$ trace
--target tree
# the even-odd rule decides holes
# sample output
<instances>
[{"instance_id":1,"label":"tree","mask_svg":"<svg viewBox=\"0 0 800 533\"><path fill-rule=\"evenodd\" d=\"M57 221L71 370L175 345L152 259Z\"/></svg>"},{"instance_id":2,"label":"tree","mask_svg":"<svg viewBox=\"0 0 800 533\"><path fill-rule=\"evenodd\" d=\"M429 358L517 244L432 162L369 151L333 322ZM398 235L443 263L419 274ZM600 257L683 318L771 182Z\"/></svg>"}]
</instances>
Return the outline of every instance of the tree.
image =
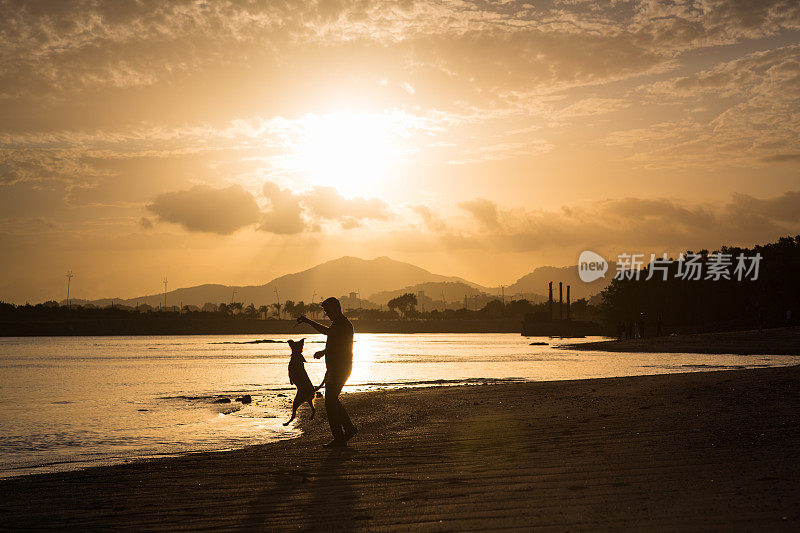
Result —
<instances>
[{"instance_id":1,"label":"tree","mask_svg":"<svg viewBox=\"0 0 800 533\"><path fill-rule=\"evenodd\" d=\"M409 293L402 294L403 295L390 300L387 305L390 310L397 310L403 317L407 317L413 313L418 302L416 295Z\"/></svg>"},{"instance_id":2,"label":"tree","mask_svg":"<svg viewBox=\"0 0 800 533\"><path fill-rule=\"evenodd\" d=\"M258 309L259 315L263 315L264 319L266 320L268 316L269 308L269 306L263 305L261 305Z\"/></svg>"},{"instance_id":3,"label":"tree","mask_svg":"<svg viewBox=\"0 0 800 533\"><path fill-rule=\"evenodd\" d=\"M323 310L321 304L319 303L312 303L307 306L308 312L316 319L317 319Z\"/></svg>"},{"instance_id":4,"label":"tree","mask_svg":"<svg viewBox=\"0 0 800 533\"><path fill-rule=\"evenodd\" d=\"M276 310L276 315L280 320L281 316L281 304L276 302L277 303L271 303L269 307Z\"/></svg>"},{"instance_id":5,"label":"tree","mask_svg":"<svg viewBox=\"0 0 800 533\"><path fill-rule=\"evenodd\" d=\"M206 312L217 312L218 308L219 307L215 304L210 302L207 302L202 305L201 311Z\"/></svg>"},{"instance_id":6,"label":"tree","mask_svg":"<svg viewBox=\"0 0 800 533\"><path fill-rule=\"evenodd\" d=\"M228 307L232 314L237 314L242 312L243 307L243 303L241 302L232 302Z\"/></svg>"},{"instance_id":7,"label":"tree","mask_svg":"<svg viewBox=\"0 0 800 533\"><path fill-rule=\"evenodd\" d=\"M258 315L258 311L254 304L252 302L244 309L244 313L247 317L254 318Z\"/></svg>"},{"instance_id":8,"label":"tree","mask_svg":"<svg viewBox=\"0 0 800 533\"><path fill-rule=\"evenodd\" d=\"M297 317L303 315L307 313L307 307L302 300L293 305L294 306L291 315L296 318Z\"/></svg>"},{"instance_id":9,"label":"tree","mask_svg":"<svg viewBox=\"0 0 800 533\"><path fill-rule=\"evenodd\" d=\"M286 300L283 306L283 308L284 314L288 314L289 316L293 316L294 312L295 302L291 300Z\"/></svg>"},{"instance_id":10,"label":"tree","mask_svg":"<svg viewBox=\"0 0 800 533\"><path fill-rule=\"evenodd\" d=\"M488 302L481 310L481 312L487 315L491 318L500 318L506 315L506 306L499 300L494 299Z\"/></svg>"}]
</instances>

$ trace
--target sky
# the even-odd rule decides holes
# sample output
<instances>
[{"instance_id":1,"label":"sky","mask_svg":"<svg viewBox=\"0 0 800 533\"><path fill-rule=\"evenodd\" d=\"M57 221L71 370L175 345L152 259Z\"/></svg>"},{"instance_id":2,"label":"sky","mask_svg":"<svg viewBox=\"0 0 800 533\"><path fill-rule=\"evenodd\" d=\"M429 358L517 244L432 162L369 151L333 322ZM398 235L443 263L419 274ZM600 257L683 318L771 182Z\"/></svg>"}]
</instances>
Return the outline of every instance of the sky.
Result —
<instances>
[{"instance_id":1,"label":"sky","mask_svg":"<svg viewBox=\"0 0 800 533\"><path fill-rule=\"evenodd\" d=\"M304 1L0 1L0 300L21 303L65 298L66 271L73 270L72 298L128 297L159 292L166 276L172 289L206 283L257 284L346 255L368 258L387 256L489 286L511 283L538 266L575 264L580 251L590 249L612 259L618 253L677 253L729 244L753 245L800 233L800 4L795 0L611 1L406 1L336 0Z\"/></svg>"}]
</instances>

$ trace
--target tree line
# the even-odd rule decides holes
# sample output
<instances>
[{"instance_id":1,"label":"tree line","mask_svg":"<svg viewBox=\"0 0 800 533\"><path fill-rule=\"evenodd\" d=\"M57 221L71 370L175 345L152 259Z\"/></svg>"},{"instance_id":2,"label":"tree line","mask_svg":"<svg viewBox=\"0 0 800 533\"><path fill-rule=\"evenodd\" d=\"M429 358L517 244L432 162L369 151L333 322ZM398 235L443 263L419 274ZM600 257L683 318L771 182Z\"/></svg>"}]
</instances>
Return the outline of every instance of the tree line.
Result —
<instances>
[{"instance_id":1,"label":"tree line","mask_svg":"<svg viewBox=\"0 0 800 533\"><path fill-rule=\"evenodd\" d=\"M288 300L281 304L275 303L268 305L256 306L252 303L245 306L242 302L222 303L206 303L202 306L184 305L180 310L177 306L164 308L141 304L137 308L117 305L100 308L90 305L62 305L54 301L33 305L28 304L16 306L12 304L0 302L0 317L22 319L30 318L47 319L71 318L155 316L172 315L199 318L228 317L266 320L271 319L293 319L301 315L306 315L316 319L323 318L324 314L320 304ZM454 309L423 311L417 310L417 298L415 294L407 293L389 301L386 309L348 309L344 312L350 319L371 320L451 320L498 319L521 320L529 313L542 313L548 309L546 302L537 304L524 299L503 302L499 299L490 301L479 309ZM585 319L596 318L598 309L583 299L572 303L572 317Z\"/></svg>"},{"instance_id":2,"label":"tree line","mask_svg":"<svg viewBox=\"0 0 800 533\"><path fill-rule=\"evenodd\" d=\"M686 279L687 261L672 260L661 265L649 264L642 269L637 279L614 279L602 293L601 315L608 329L612 329L617 324L640 320L646 321L649 330L653 332L656 324L663 325L664 333L672 331L685 333L773 327L796 324L800 303L800 235L793 237L782 237L776 242L747 248L723 245L718 251L701 250L697 252L687 251L683 257L698 256L699 279ZM740 278L735 273L736 258L741 256L749 258L760 257L756 280L752 275ZM731 264L726 277L715 275L714 268L720 264L720 254ZM659 272L653 271L657 267L662 268Z\"/></svg>"}]
</instances>

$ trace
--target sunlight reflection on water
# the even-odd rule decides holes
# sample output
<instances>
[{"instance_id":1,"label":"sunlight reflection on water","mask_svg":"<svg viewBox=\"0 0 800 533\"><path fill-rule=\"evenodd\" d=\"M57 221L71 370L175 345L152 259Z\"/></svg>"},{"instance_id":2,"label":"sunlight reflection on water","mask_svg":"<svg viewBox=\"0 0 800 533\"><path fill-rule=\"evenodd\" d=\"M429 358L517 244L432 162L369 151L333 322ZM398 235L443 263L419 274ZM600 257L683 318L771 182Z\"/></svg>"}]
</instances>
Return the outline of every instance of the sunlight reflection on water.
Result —
<instances>
[{"instance_id":1,"label":"sunlight reflection on water","mask_svg":"<svg viewBox=\"0 0 800 533\"><path fill-rule=\"evenodd\" d=\"M294 393L287 376L289 348L284 342L251 343L256 340L284 341L300 335L233 335L225 336L86 337L0 338L0 419L4 428L0 441L0 477L44 471L72 469L88 465L122 462L136 458L239 447L297 435L296 431L282 426ZM568 351L552 347L567 341L544 338L526 338L513 334L357 334L354 349L354 367L346 391L391 387L445 385L503 380L559 380L795 364L792 357L680 354L636 354ZM306 335L306 368L313 382L319 383L324 375L324 363L311 357L325 342L321 335ZM250 393L254 403L245 406L234 399ZM231 399L232 403L213 403L222 396ZM530 346L533 341L549 343L541 346Z\"/></svg>"}]
</instances>

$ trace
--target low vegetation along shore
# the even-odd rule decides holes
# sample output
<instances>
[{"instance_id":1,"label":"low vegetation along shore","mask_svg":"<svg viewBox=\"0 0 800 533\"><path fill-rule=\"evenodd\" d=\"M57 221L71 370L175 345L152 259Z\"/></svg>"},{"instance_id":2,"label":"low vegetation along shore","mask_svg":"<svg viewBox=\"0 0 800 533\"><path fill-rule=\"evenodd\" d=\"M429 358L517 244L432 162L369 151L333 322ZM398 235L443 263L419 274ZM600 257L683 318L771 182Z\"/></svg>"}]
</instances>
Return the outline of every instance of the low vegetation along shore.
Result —
<instances>
[{"instance_id":1,"label":"low vegetation along shore","mask_svg":"<svg viewBox=\"0 0 800 533\"><path fill-rule=\"evenodd\" d=\"M592 350L618 352L684 353L727 354L753 355L758 354L781 355L800 355L800 327L790 327L759 330L667 336L639 339L630 339L619 342L615 340L564 345L564 348L575 350Z\"/></svg>"},{"instance_id":2,"label":"low vegetation along shore","mask_svg":"<svg viewBox=\"0 0 800 533\"><path fill-rule=\"evenodd\" d=\"M6 528L287 530L307 528L360 530L391 529L448 530L545 527L556 529L640 528L659 529L797 529L800 524L800 429L795 421L800 408L800 367L777 368L558 382L525 383L349 394L345 400L362 430L347 450L330 450L320 447L328 432L323 416L310 422L303 418L304 435L296 439L235 451L202 454L66 473L30 476L0 482L0 515Z\"/></svg>"}]
</instances>

